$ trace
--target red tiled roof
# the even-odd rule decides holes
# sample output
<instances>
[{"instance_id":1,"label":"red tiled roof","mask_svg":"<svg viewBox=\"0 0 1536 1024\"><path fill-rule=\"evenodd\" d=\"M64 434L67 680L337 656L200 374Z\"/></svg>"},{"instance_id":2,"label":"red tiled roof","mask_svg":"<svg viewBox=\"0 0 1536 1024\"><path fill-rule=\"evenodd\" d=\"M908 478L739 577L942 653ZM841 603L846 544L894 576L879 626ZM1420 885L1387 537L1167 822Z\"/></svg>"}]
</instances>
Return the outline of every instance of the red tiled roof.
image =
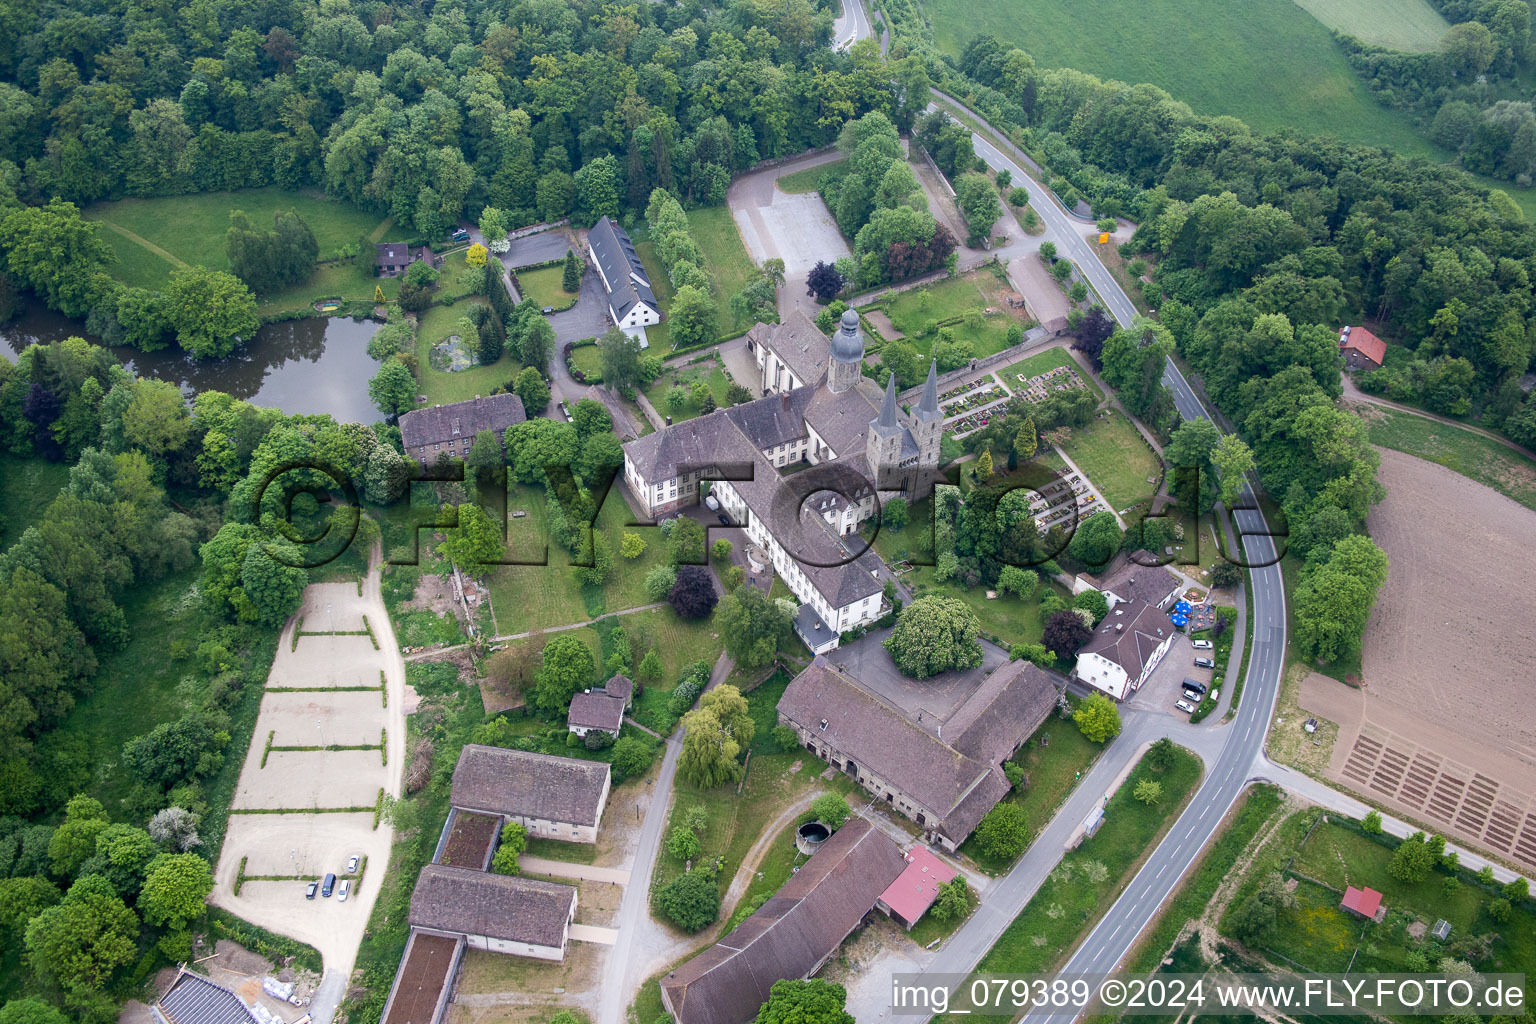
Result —
<instances>
[{"instance_id":1,"label":"red tiled roof","mask_svg":"<svg viewBox=\"0 0 1536 1024\"><path fill-rule=\"evenodd\" d=\"M914 923L923 915L936 899L938 887L952 880L957 872L925 847L915 846L904 855L908 865L897 879L882 893L880 900L905 922Z\"/></svg>"},{"instance_id":2,"label":"red tiled roof","mask_svg":"<svg viewBox=\"0 0 1536 1024\"><path fill-rule=\"evenodd\" d=\"M1340 906L1364 917L1374 917L1380 907L1382 899L1382 893L1369 888L1358 888L1351 886L1347 889Z\"/></svg>"},{"instance_id":3,"label":"red tiled roof","mask_svg":"<svg viewBox=\"0 0 1536 1024\"><path fill-rule=\"evenodd\" d=\"M1352 349L1357 351L1379 365L1384 364L1386 344L1364 326L1352 326L1347 336L1341 338L1340 349Z\"/></svg>"}]
</instances>

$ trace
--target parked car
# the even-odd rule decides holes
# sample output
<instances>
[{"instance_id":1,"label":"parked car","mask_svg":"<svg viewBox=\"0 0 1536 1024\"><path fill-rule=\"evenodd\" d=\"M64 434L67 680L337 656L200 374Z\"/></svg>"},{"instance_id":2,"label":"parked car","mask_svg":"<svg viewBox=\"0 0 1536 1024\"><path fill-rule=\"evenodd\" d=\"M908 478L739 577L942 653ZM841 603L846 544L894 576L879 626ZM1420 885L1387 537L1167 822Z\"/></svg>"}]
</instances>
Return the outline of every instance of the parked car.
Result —
<instances>
[{"instance_id":1,"label":"parked car","mask_svg":"<svg viewBox=\"0 0 1536 1024\"><path fill-rule=\"evenodd\" d=\"M336 882L336 875L333 873L327 873L324 878L321 890L321 896L328 898L332 896Z\"/></svg>"},{"instance_id":2,"label":"parked car","mask_svg":"<svg viewBox=\"0 0 1536 1024\"><path fill-rule=\"evenodd\" d=\"M542 306L541 311L542 315L548 316L553 314L555 311L554 307L550 306Z\"/></svg>"},{"instance_id":3,"label":"parked car","mask_svg":"<svg viewBox=\"0 0 1536 1024\"><path fill-rule=\"evenodd\" d=\"M305 895L307 900L314 900L320 884L314 881L310 881L306 887Z\"/></svg>"},{"instance_id":4,"label":"parked car","mask_svg":"<svg viewBox=\"0 0 1536 1024\"><path fill-rule=\"evenodd\" d=\"M350 880L345 879L340 882L338 893L338 902L345 902L349 896L350 890Z\"/></svg>"},{"instance_id":5,"label":"parked car","mask_svg":"<svg viewBox=\"0 0 1536 1024\"><path fill-rule=\"evenodd\" d=\"M1175 702L1175 708L1188 714L1192 714L1197 709L1194 705L1187 701L1182 699Z\"/></svg>"},{"instance_id":6,"label":"parked car","mask_svg":"<svg viewBox=\"0 0 1536 1024\"><path fill-rule=\"evenodd\" d=\"M1188 690L1192 690L1199 694L1204 694L1207 689L1207 685L1194 679L1186 678L1183 682L1183 687Z\"/></svg>"},{"instance_id":7,"label":"parked car","mask_svg":"<svg viewBox=\"0 0 1536 1024\"><path fill-rule=\"evenodd\" d=\"M1213 649L1213 645L1211 641L1202 639L1196 639L1192 641L1192 648L1199 650L1209 650Z\"/></svg>"},{"instance_id":8,"label":"parked car","mask_svg":"<svg viewBox=\"0 0 1536 1024\"><path fill-rule=\"evenodd\" d=\"M1207 668L1214 668L1214 660L1206 657L1199 657L1194 659L1194 664L1196 667Z\"/></svg>"},{"instance_id":9,"label":"parked car","mask_svg":"<svg viewBox=\"0 0 1536 1024\"><path fill-rule=\"evenodd\" d=\"M729 516L722 512L716 516L720 523L725 526L732 526L733 524Z\"/></svg>"},{"instance_id":10,"label":"parked car","mask_svg":"<svg viewBox=\"0 0 1536 1024\"><path fill-rule=\"evenodd\" d=\"M1190 689L1186 688L1183 691L1183 698L1191 702L1196 703L1202 700L1202 695Z\"/></svg>"},{"instance_id":11,"label":"parked car","mask_svg":"<svg viewBox=\"0 0 1536 1024\"><path fill-rule=\"evenodd\" d=\"M358 855L354 855L349 858L346 867L346 874L350 875L356 873L359 865L360 859Z\"/></svg>"},{"instance_id":12,"label":"parked car","mask_svg":"<svg viewBox=\"0 0 1536 1024\"><path fill-rule=\"evenodd\" d=\"M718 512L720 509L720 505L717 499L713 495L705 496L704 503L710 510Z\"/></svg>"},{"instance_id":13,"label":"parked car","mask_svg":"<svg viewBox=\"0 0 1536 1024\"><path fill-rule=\"evenodd\" d=\"M467 229L459 228L452 233L451 240L455 242L465 241L469 239L470 235Z\"/></svg>"}]
</instances>

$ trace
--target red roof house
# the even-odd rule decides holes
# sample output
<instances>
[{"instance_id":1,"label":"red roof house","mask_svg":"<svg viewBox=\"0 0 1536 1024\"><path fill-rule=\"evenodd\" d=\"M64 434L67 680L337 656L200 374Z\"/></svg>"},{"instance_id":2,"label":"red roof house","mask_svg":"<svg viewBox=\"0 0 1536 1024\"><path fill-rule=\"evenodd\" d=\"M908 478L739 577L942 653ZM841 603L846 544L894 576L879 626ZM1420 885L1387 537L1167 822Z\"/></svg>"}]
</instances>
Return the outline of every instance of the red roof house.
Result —
<instances>
[{"instance_id":1,"label":"red roof house","mask_svg":"<svg viewBox=\"0 0 1536 1024\"><path fill-rule=\"evenodd\" d=\"M1382 893L1369 888L1358 888L1351 886L1347 890L1341 902L1341 907L1366 919L1374 919L1381 909Z\"/></svg>"},{"instance_id":2,"label":"red roof house","mask_svg":"<svg viewBox=\"0 0 1536 1024\"><path fill-rule=\"evenodd\" d=\"M1386 344L1364 326L1347 327L1342 328L1339 341L1340 350L1344 357L1346 365L1354 369L1375 370L1383 365L1386 355Z\"/></svg>"},{"instance_id":3,"label":"red roof house","mask_svg":"<svg viewBox=\"0 0 1536 1024\"><path fill-rule=\"evenodd\" d=\"M878 908L901 923L905 929L911 929L935 901L939 887L955 878L956 871L925 847L915 846L904 855L907 866L882 894L876 904Z\"/></svg>"}]
</instances>

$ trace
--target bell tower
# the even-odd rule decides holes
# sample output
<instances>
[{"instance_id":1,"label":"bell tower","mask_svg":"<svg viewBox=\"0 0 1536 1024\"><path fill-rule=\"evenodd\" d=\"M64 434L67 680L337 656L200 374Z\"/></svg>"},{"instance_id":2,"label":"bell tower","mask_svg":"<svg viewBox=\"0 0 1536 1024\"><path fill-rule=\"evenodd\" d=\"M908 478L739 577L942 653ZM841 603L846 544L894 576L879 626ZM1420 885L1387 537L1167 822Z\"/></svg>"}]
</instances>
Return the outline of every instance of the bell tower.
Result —
<instances>
[{"instance_id":1,"label":"bell tower","mask_svg":"<svg viewBox=\"0 0 1536 1024\"><path fill-rule=\"evenodd\" d=\"M854 387L860 379L864 352L864 341L857 312L851 308L843 313L840 324L831 341L827 382L829 390L835 393L842 393Z\"/></svg>"}]
</instances>

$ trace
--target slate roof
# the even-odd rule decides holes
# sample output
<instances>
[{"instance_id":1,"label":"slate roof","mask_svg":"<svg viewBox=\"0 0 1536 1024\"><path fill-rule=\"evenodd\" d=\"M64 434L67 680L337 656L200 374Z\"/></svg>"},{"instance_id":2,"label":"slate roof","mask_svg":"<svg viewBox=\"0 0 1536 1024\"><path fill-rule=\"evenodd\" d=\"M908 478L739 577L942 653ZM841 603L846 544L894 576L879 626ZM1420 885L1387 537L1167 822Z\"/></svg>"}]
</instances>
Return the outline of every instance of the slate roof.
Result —
<instances>
[{"instance_id":1,"label":"slate roof","mask_svg":"<svg viewBox=\"0 0 1536 1024\"><path fill-rule=\"evenodd\" d=\"M411 926L458 934L479 935L549 947L562 947L576 897L575 887L516 876L509 876L430 863L421 870L411 901L408 921Z\"/></svg>"},{"instance_id":2,"label":"slate roof","mask_svg":"<svg viewBox=\"0 0 1536 1024\"><path fill-rule=\"evenodd\" d=\"M580 728L598 729L617 733L622 725L625 704L624 700L603 692L587 691L573 695L568 712L568 725Z\"/></svg>"},{"instance_id":3,"label":"slate roof","mask_svg":"<svg viewBox=\"0 0 1536 1024\"><path fill-rule=\"evenodd\" d=\"M899 788L937 821L925 822L959 844L1010 788L999 765L1045 720L1056 701L1056 685L1046 673L1028 662L1007 662L989 675L943 725L944 739L913 721L906 713L821 656L789 683L777 710L835 752Z\"/></svg>"},{"instance_id":4,"label":"slate roof","mask_svg":"<svg viewBox=\"0 0 1536 1024\"><path fill-rule=\"evenodd\" d=\"M802 387L761 398L729 408L725 414L746 438L761 450L807 437L805 414L817 390L812 387Z\"/></svg>"},{"instance_id":5,"label":"slate roof","mask_svg":"<svg viewBox=\"0 0 1536 1024\"><path fill-rule=\"evenodd\" d=\"M618 698L626 703L633 699L634 685L632 680L621 674L617 674L606 681L603 688L609 696Z\"/></svg>"},{"instance_id":6,"label":"slate roof","mask_svg":"<svg viewBox=\"0 0 1536 1024\"><path fill-rule=\"evenodd\" d=\"M890 838L861 818L853 818L831 836L801 869L767 902L718 943L660 979L663 993L679 1024L743 1024L757 1015L775 980L803 978L827 959L907 866L900 851Z\"/></svg>"},{"instance_id":7,"label":"slate roof","mask_svg":"<svg viewBox=\"0 0 1536 1024\"><path fill-rule=\"evenodd\" d=\"M797 309L778 325L757 324L750 333L753 344L764 344L774 352L806 386L819 386L827 377L830 342L828 338L804 312Z\"/></svg>"},{"instance_id":8,"label":"slate roof","mask_svg":"<svg viewBox=\"0 0 1536 1024\"><path fill-rule=\"evenodd\" d=\"M1121 600L1138 600L1158 607L1178 590L1181 584L1180 578L1164 567L1141 565L1135 560L1138 555L1148 562L1156 556L1144 551L1138 551L1119 568L1105 576L1097 579L1090 577L1089 581L1097 590L1114 593Z\"/></svg>"},{"instance_id":9,"label":"slate roof","mask_svg":"<svg viewBox=\"0 0 1536 1024\"><path fill-rule=\"evenodd\" d=\"M639 302L643 302L652 309L660 311L646 271L628 234L609 218L605 216L589 232L588 241L608 288L610 306L616 318L621 319Z\"/></svg>"},{"instance_id":10,"label":"slate roof","mask_svg":"<svg viewBox=\"0 0 1536 1024\"><path fill-rule=\"evenodd\" d=\"M836 394L824 389L817 389L807 404L805 418L810 427L833 449L839 460L845 460L864 451L871 421L878 417L882 391L871 381L862 378L853 389Z\"/></svg>"},{"instance_id":11,"label":"slate roof","mask_svg":"<svg viewBox=\"0 0 1536 1024\"><path fill-rule=\"evenodd\" d=\"M527 419L521 399L516 394L503 393L460 402L413 410L402 415L399 422L403 446L406 450L459 437L473 438L478 431L490 429L499 433Z\"/></svg>"},{"instance_id":12,"label":"slate roof","mask_svg":"<svg viewBox=\"0 0 1536 1024\"><path fill-rule=\"evenodd\" d=\"M171 1024L259 1024L251 1009L231 990L182 966L170 988L157 1003L158 1009Z\"/></svg>"},{"instance_id":13,"label":"slate roof","mask_svg":"<svg viewBox=\"0 0 1536 1024\"><path fill-rule=\"evenodd\" d=\"M1133 599L1117 604L1098 625L1089 641L1079 651L1077 655L1096 654L1120 666L1131 680L1139 679L1147 662L1151 659L1156 649L1171 636L1172 626L1166 614L1145 601Z\"/></svg>"},{"instance_id":14,"label":"slate roof","mask_svg":"<svg viewBox=\"0 0 1536 1024\"><path fill-rule=\"evenodd\" d=\"M581 826L597 826L610 771L608 764L469 743L463 747L453 776L450 798L451 805L464 810L538 818Z\"/></svg>"}]
</instances>

